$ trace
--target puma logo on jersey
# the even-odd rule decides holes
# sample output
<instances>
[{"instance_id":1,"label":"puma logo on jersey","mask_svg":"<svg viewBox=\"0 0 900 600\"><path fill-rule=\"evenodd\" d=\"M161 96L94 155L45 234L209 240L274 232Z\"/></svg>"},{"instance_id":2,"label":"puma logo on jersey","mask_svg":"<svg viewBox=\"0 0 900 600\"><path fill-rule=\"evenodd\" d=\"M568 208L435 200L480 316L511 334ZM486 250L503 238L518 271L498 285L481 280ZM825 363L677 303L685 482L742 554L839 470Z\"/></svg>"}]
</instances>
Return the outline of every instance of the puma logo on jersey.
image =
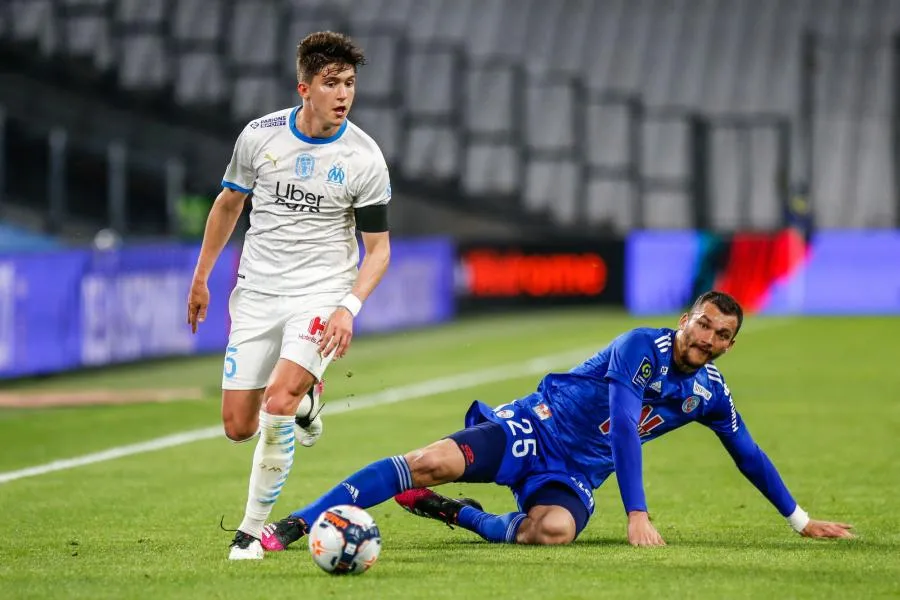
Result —
<instances>
[{"instance_id":1,"label":"puma logo on jersey","mask_svg":"<svg viewBox=\"0 0 900 600\"><path fill-rule=\"evenodd\" d=\"M264 154L264 158L272 163L274 167L278 168L277 167L278 158L273 156L272 154L268 152Z\"/></svg>"}]
</instances>

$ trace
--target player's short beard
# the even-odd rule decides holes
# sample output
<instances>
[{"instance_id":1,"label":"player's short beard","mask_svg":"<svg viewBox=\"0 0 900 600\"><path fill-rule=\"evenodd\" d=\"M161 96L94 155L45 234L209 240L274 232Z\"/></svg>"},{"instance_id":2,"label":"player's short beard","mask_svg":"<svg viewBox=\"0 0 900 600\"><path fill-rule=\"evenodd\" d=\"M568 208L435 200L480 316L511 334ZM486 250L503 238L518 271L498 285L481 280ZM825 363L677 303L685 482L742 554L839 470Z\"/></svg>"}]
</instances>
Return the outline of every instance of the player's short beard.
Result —
<instances>
[{"instance_id":1,"label":"player's short beard","mask_svg":"<svg viewBox=\"0 0 900 600\"><path fill-rule=\"evenodd\" d=\"M706 363L697 364L691 361L689 353L690 346L683 351L679 357L679 362L685 367L691 370L696 370L702 367Z\"/></svg>"},{"instance_id":2,"label":"player's short beard","mask_svg":"<svg viewBox=\"0 0 900 600\"><path fill-rule=\"evenodd\" d=\"M715 360L722 353L715 354L712 350L708 351L707 358L698 365L690 361L690 352L694 342L690 339L685 331L682 330L678 332L676 339L681 343L676 343L676 350L681 346L677 356L679 365L692 370L696 370L701 368L706 364Z\"/></svg>"}]
</instances>

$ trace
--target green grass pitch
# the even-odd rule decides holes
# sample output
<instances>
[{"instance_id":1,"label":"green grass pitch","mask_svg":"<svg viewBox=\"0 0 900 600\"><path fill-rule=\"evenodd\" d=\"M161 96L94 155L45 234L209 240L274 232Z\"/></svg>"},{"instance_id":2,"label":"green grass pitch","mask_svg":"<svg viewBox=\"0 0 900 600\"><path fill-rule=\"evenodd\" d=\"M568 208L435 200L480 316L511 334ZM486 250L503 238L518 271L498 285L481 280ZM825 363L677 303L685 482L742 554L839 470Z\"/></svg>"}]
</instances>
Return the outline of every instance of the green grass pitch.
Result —
<instances>
[{"instance_id":1,"label":"green grass pitch","mask_svg":"<svg viewBox=\"0 0 900 600\"><path fill-rule=\"evenodd\" d=\"M900 338L900 318L773 318L749 317L733 351L718 363L753 435L779 469L798 501L815 517L852 522L858 538L842 542L801 539L736 469L712 433L694 424L644 447L646 492L653 519L669 546L652 549L631 548L625 541L625 520L614 478L594 493L598 505L588 528L572 546L548 548L490 545L471 533L408 515L392 502L371 509L385 540L379 562L363 577L330 577L314 566L303 544L259 562L230 563L226 558L230 535L218 529L220 517L235 527L242 514L253 444L234 445L218 438L0 484L0 598L442 598L900 598L900 400L900 363L892 342ZM348 357L328 369L326 397L352 406L355 397L389 388L575 350L587 354L631 326L675 324L675 317L637 320L618 312L571 310L467 319L432 330L357 339ZM199 386L210 391L203 401L33 410L0 410L0 473L218 424L221 356L122 367L0 386L3 390L169 388ZM316 497L346 475L371 461L419 447L459 428L467 405L476 397L494 405L529 393L541 375L535 374L327 417L324 437L315 448L298 450L292 474L273 512L276 518ZM473 495L496 513L514 509L508 490L490 485L449 485L444 493Z\"/></svg>"}]
</instances>

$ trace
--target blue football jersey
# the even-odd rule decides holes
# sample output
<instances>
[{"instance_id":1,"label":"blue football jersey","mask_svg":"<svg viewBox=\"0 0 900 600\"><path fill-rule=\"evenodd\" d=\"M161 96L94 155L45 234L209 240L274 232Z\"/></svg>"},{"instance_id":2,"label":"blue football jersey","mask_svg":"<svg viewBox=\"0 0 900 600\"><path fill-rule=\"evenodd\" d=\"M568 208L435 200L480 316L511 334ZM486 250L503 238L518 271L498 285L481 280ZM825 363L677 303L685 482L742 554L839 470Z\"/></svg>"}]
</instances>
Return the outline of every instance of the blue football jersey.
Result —
<instances>
[{"instance_id":1,"label":"blue football jersey","mask_svg":"<svg viewBox=\"0 0 900 600\"><path fill-rule=\"evenodd\" d=\"M632 387L642 398L642 409L638 424L641 443L649 441L696 420L725 437L737 434L742 423L722 374L710 363L690 374L680 371L671 360L676 331L669 328L638 328L620 335L605 348L568 372L547 374L540 382L537 392L516 402L528 407L536 417L535 424L546 448L565 457L570 467L586 475L595 489L615 470L609 438L609 383L613 380Z\"/></svg>"}]
</instances>

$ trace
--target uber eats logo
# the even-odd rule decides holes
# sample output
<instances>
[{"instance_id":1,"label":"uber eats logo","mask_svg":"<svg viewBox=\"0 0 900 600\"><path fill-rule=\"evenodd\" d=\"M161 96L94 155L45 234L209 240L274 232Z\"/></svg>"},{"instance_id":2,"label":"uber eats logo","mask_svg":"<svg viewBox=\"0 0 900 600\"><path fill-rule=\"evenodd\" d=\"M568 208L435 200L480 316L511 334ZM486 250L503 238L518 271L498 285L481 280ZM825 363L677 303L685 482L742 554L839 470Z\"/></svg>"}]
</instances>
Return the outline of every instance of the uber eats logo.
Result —
<instances>
[{"instance_id":1,"label":"uber eats logo","mask_svg":"<svg viewBox=\"0 0 900 600\"><path fill-rule=\"evenodd\" d=\"M295 212L312 212L316 213L320 212L320 205L324 196L312 193L293 183L288 183L276 182L275 203L282 205Z\"/></svg>"}]
</instances>

